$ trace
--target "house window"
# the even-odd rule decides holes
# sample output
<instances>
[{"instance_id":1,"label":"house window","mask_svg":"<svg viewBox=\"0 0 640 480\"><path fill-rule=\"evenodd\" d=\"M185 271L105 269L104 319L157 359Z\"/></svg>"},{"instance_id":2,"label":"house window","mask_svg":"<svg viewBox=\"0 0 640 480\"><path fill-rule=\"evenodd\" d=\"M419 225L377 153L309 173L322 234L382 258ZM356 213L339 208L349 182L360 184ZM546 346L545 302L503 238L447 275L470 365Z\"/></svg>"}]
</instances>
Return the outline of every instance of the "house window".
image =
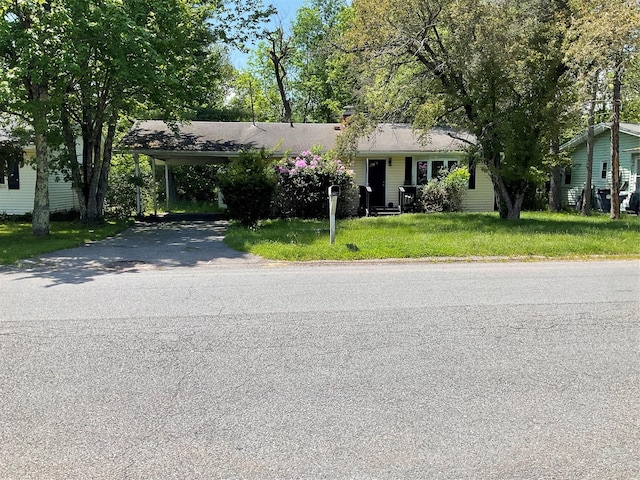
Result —
<instances>
[{"instance_id":1,"label":"house window","mask_svg":"<svg viewBox=\"0 0 640 480\"><path fill-rule=\"evenodd\" d=\"M437 178L442 170L446 170L451 171L459 165L457 160L434 160L430 161L420 161L416 162L416 185L424 185L431 179ZM411 157L407 157L408 160Z\"/></svg>"},{"instance_id":2,"label":"house window","mask_svg":"<svg viewBox=\"0 0 640 480\"><path fill-rule=\"evenodd\" d=\"M8 189L12 189L16 190L20 188L19 171L19 163L15 162L9 166L8 179Z\"/></svg>"},{"instance_id":3,"label":"house window","mask_svg":"<svg viewBox=\"0 0 640 480\"><path fill-rule=\"evenodd\" d=\"M445 162L441 160L435 160L437 161L432 161L432 165L431 178L437 178L440 172L444 167L445 169Z\"/></svg>"},{"instance_id":4,"label":"house window","mask_svg":"<svg viewBox=\"0 0 640 480\"><path fill-rule=\"evenodd\" d=\"M469 174L470 174L469 178L468 189L472 190L476 189L476 166L475 162L470 162L469 167Z\"/></svg>"},{"instance_id":5,"label":"house window","mask_svg":"<svg viewBox=\"0 0 640 480\"><path fill-rule=\"evenodd\" d=\"M564 184L566 185L570 185L572 182L572 168L570 167L566 167L564 171Z\"/></svg>"},{"instance_id":6,"label":"house window","mask_svg":"<svg viewBox=\"0 0 640 480\"><path fill-rule=\"evenodd\" d=\"M607 169L608 165L607 162L602 162L601 167L601 179L606 179L607 177Z\"/></svg>"},{"instance_id":7,"label":"house window","mask_svg":"<svg viewBox=\"0 0 640 480\"><path fill-rule=\"evenodd\" d=\"M417 178L416 185L423 185L427 184L429 179L428 172L428 161L417 161Z\"/></svg>"},{"instance_id":8,"label":"house window","mask_svg":"<svg viewBox=\"0 0 640 480\"><path fill-rule=\"evenodd\" d=\"M412 176L413 158L411 157L405 157L405 168L404 185L412 185Z\"/></svg>"}]
</instances>

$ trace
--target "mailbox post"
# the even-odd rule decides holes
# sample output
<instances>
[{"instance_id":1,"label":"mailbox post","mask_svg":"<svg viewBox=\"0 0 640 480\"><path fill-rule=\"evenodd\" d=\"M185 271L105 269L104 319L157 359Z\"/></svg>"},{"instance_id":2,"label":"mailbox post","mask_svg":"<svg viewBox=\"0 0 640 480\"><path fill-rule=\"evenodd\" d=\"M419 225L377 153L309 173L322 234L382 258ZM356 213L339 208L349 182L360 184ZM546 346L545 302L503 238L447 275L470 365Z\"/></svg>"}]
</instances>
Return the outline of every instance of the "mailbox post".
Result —
<instances>
[{"instance_id":1,"label":"mailbox post","mask_svg":"<svg viewBox=\"0 0 640 480\"><path fill-rule=\"evenodd\" d=\"M336 216L337 203L341 190L339 185L331 185L328 189L329 208L330 230L330 243L332 246L335 242Z\"/></svg>"}]
</instances>

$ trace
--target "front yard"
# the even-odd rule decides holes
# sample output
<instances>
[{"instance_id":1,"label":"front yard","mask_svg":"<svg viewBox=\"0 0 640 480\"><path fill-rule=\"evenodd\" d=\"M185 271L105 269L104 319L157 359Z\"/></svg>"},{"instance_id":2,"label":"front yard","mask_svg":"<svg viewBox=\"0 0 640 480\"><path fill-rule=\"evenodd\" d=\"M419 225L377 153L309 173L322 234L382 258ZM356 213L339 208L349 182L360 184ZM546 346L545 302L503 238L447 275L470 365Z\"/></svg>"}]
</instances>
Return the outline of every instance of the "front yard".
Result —
<instances>
[{"instance_id":1,"label":"front yard","mask_svg":"<svg viewBox=\"0 0 640 480\"><path fill-rule=\"evenodd\" d=\"M228 231L224 241L233 248L272 259L305 261L322 260L348 260L437 257L441 258L454 257L559 258L583 258L607 256L640 257L640 219L635 216L624 216L620 221L611 221L605 214L585 217L574 214L555 214L536 212L523 212L521 220L509 222L499 219L497 213L408 214L392 217L371 217L338 221L335 245L329 245L329 221L303 220L271 220L262 222L256 231L233 224Z\"/></svg>"}]
</instances>

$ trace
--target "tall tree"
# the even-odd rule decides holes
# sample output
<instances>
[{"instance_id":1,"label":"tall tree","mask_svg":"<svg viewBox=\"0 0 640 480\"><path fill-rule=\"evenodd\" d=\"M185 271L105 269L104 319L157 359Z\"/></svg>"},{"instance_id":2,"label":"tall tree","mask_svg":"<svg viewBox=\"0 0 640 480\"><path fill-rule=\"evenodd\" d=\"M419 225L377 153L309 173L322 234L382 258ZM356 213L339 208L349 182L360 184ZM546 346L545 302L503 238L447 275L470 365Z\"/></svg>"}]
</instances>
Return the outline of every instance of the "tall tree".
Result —
<instances>
[{"instance_id":1,"label":"tall tree","mask_svg":"<svg viewBox=\"0 0 640 480\"><path fill-rule=\"evenodd\" d=\"M207 91L219 72L220 54L211 44L222 39L230 40L226 32L233 30L233 20L252 26L263 14L258 10L245 17L242 13L256 6L255 2L235 1L236 11L223 8L218 1L162 0L151 3L141 0L48 0L40 12L40 3L1 0L4 10L3 24L0 33L2 44L14 47L14 59L19 65L34 56L28 52L44 50L40 71L32 77L49 89L38 94L46 99L47 115L31 115L29 119L34 129L38 149L38 131L44 128L38 124L53 117L60 126L67 155L59 160L72 180L78 196L83 220L89 223L101 221L113 147L119 120L139 109L140 105L156 109L167 121L176 121L184 117L187 111L198 107L207 96ZM31 15L38 19L38 25L21 28L25 33L21 42L15 42L11 34L23 5L27 5ZM52 31L49 38L56 48L46 50L48 43L29 32ZM22 96L20 88L29 92L35 89L14 85L10 88L16 98ZM77 161L76 140L81 137L81 163ZM224 27L211 22L221 16L225 18ZM48 161L39 159L38 166L44 169ZM28 110L23 106L17 110L23 113ZM56 81L53 89L51 79Z\"/></svg>"},{"instance_id":2,"label":"tall tree","mask_svg":"<svg viewBox=\"0 0 640 480\"><path fill-rule=\"evenodd\" d=\"M613 220L620 217L619 192L620 188L619 165L619 126L621 114L622 92L625 70L632 66L640 48L640 5L637 0L622 0L615 2L603 0L568 0L574 11L574 17L569 34L569 43L567 48L568 58L573 64L590 68L591 73L601 71L608 72L611 76L612 87L611 92L611 196L612 200L610 215Z\"/></svg>"},{"instance_id":3,"label":"tall tree","mask_svg":"<svg viewBox=\"0 0 640 480\"><path fill-rule=\"evenodd\" d=\"M49 198L48 191L50 142L54 136L55 129L51 127L55 122L57 113L56 106L60 100L63 89L63 78L57 74L57 66L61 60L59 52L64 51L64 41L61 31L69 19L64 11L60 9L54 0L38 1L19 1L1 0L0 8L0 110L19 119L20 123L30 125L32 138L36 151L35 163L36 169L36 180L32 226L33 233L37 236L45 236L49 234Z\"/></svg>"},{"instance_id":4,"label":"tall tree","mask_svg":"<svg viewBox=\"0 0 640 480\"><path fill-rule=\"evenodd\" d=\"M544 169L544 158L548 150L549 127L554 124L557 108L554 104L562 87L565 68L561 46L569 12L565 1L531 0L522 1L510 0L354 0L355 17L348 38L350 45L361 53L363 69L369 84L365 89L376 94L367 98L371 112L396 112L400 118L409 118L424 128L443 121L467 130L476 136L476 156L486 165L492 179L502 218L519 219L526 188L538 180Z\"/></svg>"},{"instance_id":5,"label":"tall tree","mask_svg":"<svg viewBox=\"0 0 640 480\"><path fill-rule=\"evenodd\" d=\"M268 42L269 46L268 53L277 87L282 104L282 122L289 123L293 122L291 101L288 94L287 83L287 64L291 56L292 50L290 43L290 38L286 36L283 28L279 27L268 35Z\"/></svg>"},{"instance_id":6,"label":"tall tree","mask_svg":"<svg viewBox=\"0 0 640 480\"><path fill-rule=\"evenodd\" d=\"M347 6L345 0L308 0L298 11L292 26L292 44L295 48L292 58L293 76L291 83L297 102L297 109L303 122L324 122L328 123L336 121L344 106L353 102L351 87L353 81L348 74L348 70L343 67L346 55L337 48L340 36L346 27Z\"/></svg>"}]
</instances>

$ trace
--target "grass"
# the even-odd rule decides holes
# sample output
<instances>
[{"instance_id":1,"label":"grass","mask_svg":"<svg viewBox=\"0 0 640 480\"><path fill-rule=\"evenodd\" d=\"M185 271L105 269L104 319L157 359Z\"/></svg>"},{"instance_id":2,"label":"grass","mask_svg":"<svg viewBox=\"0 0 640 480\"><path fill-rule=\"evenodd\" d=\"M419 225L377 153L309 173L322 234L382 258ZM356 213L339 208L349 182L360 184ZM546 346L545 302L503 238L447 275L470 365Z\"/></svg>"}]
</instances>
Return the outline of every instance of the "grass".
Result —
<instances>
[{"instance_id":1,"label":"grass","mask_svg":"<svg viewBox=\"0 0 640 480\"><path fill-rule=\"evenodd\" d=\"M613 221L603 214L586 217L573 214L555 214L536 212L525 212L519 221L501 221L495 213L479 214L408 214L392 217L363 218L337 221L336 243L330 246L328 221L302 220L273 220L263 222L253 231L234 224L230 227L224 241L234 249L259 255L271 259L301 261L326 260L353 260L397 258L452 257L584 258L594 256L613 256L640 257L640 218L626 215L620 221Z\"/></svg>"},{"instance_id":2,"label":"grass","mask_svg":"<svg viewBox=\"0 0 640 480\"><path fill-rule=\"evenodd\" d=\"M130 222L126 220L118 220L104 223L100 225L88 227L77 221L51 221L50 226L50 236L43 238L33 236L31 222L11 221L0 223L0 265L7 265L22 259L31 258L44 253L79 246L89 242L99 240L114 235L129 226Z\"/></svg>"}]
</instances>

